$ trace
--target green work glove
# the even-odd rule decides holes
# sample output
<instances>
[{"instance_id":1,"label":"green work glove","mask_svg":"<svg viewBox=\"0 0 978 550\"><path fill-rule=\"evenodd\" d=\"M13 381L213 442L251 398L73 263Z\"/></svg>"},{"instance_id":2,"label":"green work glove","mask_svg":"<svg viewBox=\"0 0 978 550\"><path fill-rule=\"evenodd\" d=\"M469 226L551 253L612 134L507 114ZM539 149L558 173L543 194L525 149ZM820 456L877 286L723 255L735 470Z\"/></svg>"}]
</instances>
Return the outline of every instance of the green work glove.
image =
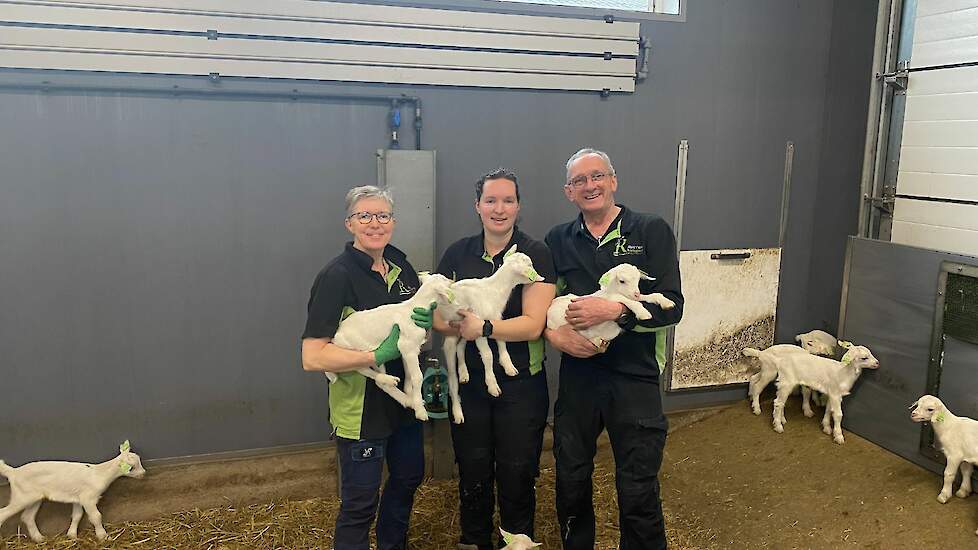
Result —
<instances>
[{"instance_id":1,"label":"green work glove","mask_svg":"<svg viewBox=\"0 0 978 550\"><path fill-rule=\"evenodd\" d=\"M400 357L400 352L397 346L400 332L399 325L394 324L389 334L381 344L373 351L376 364L379 365L396 359Z\"/></svg>"},{"instance_id":2,"label":"green work glove","mask_svg":"<svg viewBox=\"0 0 978 550\"><path fill-rule=\"evenodd\" d=\"M432 302L429 308L424 308L418 307L413 309L411 317L417 327L428 329L432 327L433 317L433 312L437 306L437 302Z\"/></svg>"}]
</instances>

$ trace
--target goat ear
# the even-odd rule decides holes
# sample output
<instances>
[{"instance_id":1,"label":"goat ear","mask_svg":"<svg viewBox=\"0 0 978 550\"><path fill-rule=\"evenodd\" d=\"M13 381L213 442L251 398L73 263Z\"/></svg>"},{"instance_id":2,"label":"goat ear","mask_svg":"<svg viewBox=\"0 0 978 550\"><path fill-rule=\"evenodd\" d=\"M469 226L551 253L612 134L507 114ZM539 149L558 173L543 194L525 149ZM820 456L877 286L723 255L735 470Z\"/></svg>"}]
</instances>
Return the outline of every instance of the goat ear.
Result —
<instances>
[{"instance_id":1,"label":"goat ear","mask_svg":"<svg viewBox=\"0 0 978 550\"><path fill-rule=\"evenodd\" d=\"M916 408L917 407L919 403L919 399L916 401L908 407L908 410L912 410Z\"/></svg>"},{"instance_id":2,"label":"goat ear","mask_svg":"<svg viewBox=\"0 0 978 550\"><path fill-rule=\"evenodd\" d=\"M450 288L439 289L439 294L443 296L449 303L455 303L455 296L454 291Z\"/></svg>"},{"instance_id":3,"label":"goat ear","mask_svg":"<svg viewBox=\"0 0 978 550\"><path fill-rule=\"evenodd\" d=\"M500 532L503 537L504 542L508 545L508 544L512 544L514 535L506 531L501 527L500 528Z\"/></svg>"},{"instance_id":4,"label":"goat ear","mask_svg":"<svg viewBox=\"0 0 978 550\"><path fill-rule=\"evenodd\" d=\"M120 453L124 453L129 451L130 449L130 443L128 439L127 439L119 446Z\"/></svg>"},{"instance_id":5,"label":"goat ear","mask_svg":"<svg viewBox=\"0 0 978 550\"><path fill-rule=\"evenodd\" d=\"M850 349L853 347L853 343L852 343L848 341L839 340L838 343L839 346L846 349Z\"/></svg>"},{"instance_id":6,"label":"goat ear","mask_svg":"<svg viewBox=\"0 0 978 550\"><path fill-rule=\"evenodd\" d=\"M650 276L649 274L644 271L640 269L639 270L639 271L641 279L652 281L656 280L655 278Z\"/></svg>"}]
</instances>

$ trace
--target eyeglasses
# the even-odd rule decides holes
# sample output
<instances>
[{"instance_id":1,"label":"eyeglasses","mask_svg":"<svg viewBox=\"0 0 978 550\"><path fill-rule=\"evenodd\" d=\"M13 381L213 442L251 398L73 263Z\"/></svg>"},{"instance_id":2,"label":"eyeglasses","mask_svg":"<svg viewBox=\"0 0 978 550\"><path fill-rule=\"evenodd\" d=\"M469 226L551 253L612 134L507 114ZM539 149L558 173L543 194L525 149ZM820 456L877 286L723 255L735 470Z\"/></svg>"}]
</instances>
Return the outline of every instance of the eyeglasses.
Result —
<instances>
[{"instance_id":1,"label":"eyeglasses","mask_svg":"<svg viewBox=\"0 0 978 550\"><path fill-rule=\"evenodd\" d=\"M593 183L600 183L605 180L606 177L613 176L613 173L607 172L595 172L588 175L583 174L570 179L566 185L577 188L581 187L587 183L589 178Z\"/></svg>"},{"instance_id":2,"label":"eyeglasses","mask_svg":"<svg viewBox=\"0 0 978 550\"><path fill-rule=\"evenodd\" d=\"M365 225L371 223L372 220L376 218L377 222L381 224L388 224L395 218L391 212L384 212L374 213L363 211L361 212L355 212L346 217L347 220L356 219L361 224Z\"/></svg>"}]
</instances>

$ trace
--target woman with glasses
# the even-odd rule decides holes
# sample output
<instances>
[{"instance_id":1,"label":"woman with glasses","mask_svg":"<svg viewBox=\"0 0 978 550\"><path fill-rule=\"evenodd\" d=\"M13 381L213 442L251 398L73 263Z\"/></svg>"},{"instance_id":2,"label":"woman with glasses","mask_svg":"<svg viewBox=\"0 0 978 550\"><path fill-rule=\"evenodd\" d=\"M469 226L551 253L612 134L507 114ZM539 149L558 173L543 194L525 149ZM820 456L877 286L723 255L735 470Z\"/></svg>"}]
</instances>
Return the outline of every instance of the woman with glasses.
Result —
<instances>
[{"instance_id":1,"label":"woman with glasses","mask_svg":"<svg viewBox=\"0 0 978 550\"><path fill-rule=\"evenodd\" d=\"M458 335L467 340L465 354L467 365L483 365L473 340L481 336L488 337L493 354L493 364L502 392L499 397L492 397L479 376L460 386L459 390L465 423L452 425L452 439L459 471L460 520L461 534L459 548L489 550L493 548L494 493L498 491L500 526L508 532L534 536L535 485L549 405L547 381L543 363L544 351L541 335L546 323L546 313L555 294L555 278L551 255L546 245L529 237L515 226L520 208L517 175L500 168L477 181L475 208L482 222L481 233L457 241L448 248L438 265L438 272L456 280L487 277L501 266L505 253L513 245L529 256L544 281L516 287L512 292L501 320L484 320L469 312L458 324L449 325L435 314L435 329L444 334ZM513 377L507 376L498 363L498 350L494 340L503 340L519 373Z\"/></svg>"},{"instance_id":2,"label":"woman with glasses","mask_svg":"<svg viewBox=\"0 0 978 550\"><path fill-rule=\"evenodd\" d=\"M331 342L342 320L352 312L404 301L414 295L420 285L417 274L403 252L389 244L395 225L392 199L388 191L372 186L352 188L346 196L347 216L344 224L353 237L341 254L332 260L320 271L311 289L306 326L302 338L302 361L304 370L338 373L338 378L329 388L330 421L333 426L341 475L341 504L336 523L333 546L337 550L368 550L369 530L377 514L376 533L378 549L405 549L408 525L415 491L422 481L424 470L422 428L411 409L405 409L355 369L384 364L388 374L404 379L404 371L397 347L399 328L395 325L386 340L374 352L344 349ZM418 327L430 328L432 323L432 309L415 308L413 318ZM385 461L390 472L381 497L379 492Z\"/></svg>"}]
</instances>

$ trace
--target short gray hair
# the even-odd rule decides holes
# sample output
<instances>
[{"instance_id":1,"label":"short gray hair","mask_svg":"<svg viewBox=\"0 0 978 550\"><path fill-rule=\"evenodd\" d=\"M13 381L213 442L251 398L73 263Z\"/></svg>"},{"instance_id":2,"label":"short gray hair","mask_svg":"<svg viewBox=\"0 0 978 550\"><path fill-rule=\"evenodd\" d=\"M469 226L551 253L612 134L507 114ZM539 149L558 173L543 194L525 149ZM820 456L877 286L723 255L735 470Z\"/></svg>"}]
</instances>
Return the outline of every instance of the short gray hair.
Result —
<instances>
[{"instance_id":1,"label":"short gray hair","mask_svg":"<svg viewBox=\"0 0 978 550\"><path fill-rule=\"evenodd\" d=\"M572 155L568 160L566 164L566 175L565 180L569 179L571 165L577 160L585 156L593 154L599 156L607 165L611 175L615 175L615 171L610 158L605 152L587 147L581 149Z\"/></svg>"},{"instance_id":2,"label":"short gray hair","mask_svg":"<svg viewBox=\"0 0 978 550\"><path fill-rule=\"evenodd\" d=\"M346 211L348 215L352 213L351 211L358 201L368 198L381 198L385 200L389 203L392 213L394 206L394 202L389 188L382 189L376 186L367 185L352 188L346 195Z\"/></svg>"}]
</instances>

